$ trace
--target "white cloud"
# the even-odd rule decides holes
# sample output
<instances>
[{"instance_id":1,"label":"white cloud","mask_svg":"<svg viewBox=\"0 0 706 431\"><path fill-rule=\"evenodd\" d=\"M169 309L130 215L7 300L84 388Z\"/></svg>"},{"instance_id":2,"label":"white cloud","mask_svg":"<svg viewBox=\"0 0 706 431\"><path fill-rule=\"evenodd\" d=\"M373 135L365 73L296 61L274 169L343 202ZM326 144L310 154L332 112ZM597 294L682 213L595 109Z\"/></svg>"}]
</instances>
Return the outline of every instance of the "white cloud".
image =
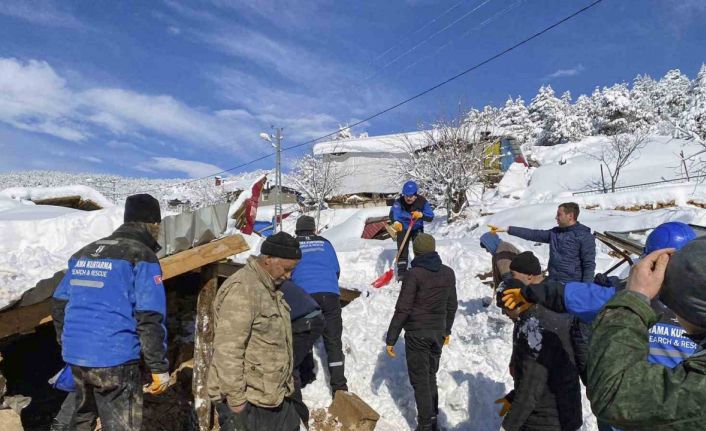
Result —
<instances>
[{"instance_id":1,"label":"white cloud","mask_svg":"<svg viewBox=\"0 0 706 431\"><path fill-rule=\"evenodd\" d=\"M568 77L575 76L583 72L585 69L583 65L580 64L575 67L570 69L560 69L551 74L544 77L543 80L550 80L563 77Z\"/></svg>"},{"instance_id":2,"label":"white cloud","mask_svg":"<svg viewBox=\"0 0 706 431\"><path fill-rule=\"evenodd\" d=\"M54 27L60 27L77 29L86 28L79 20L69 13L58 9L54 2L46 0L3 0L0 4L0 14L27 21L36 24Z\"/></svg>"},{"instance_id":3,"label":"white cloud","mask_svg":"<svg viewBox=\"0 0 706 431\"><path fill-rule=\"evenodd\" d=\"M33 60L24 62L14 58L0 58L0 121L19 129L47 134L71 141L84 141L96 135L103 134L143 138L142 133L152 132L179 141L186 141L198 147L218 147L238 150L237 138L254 132L255 125L223 120L222 116L216 112L193 108L168 95L147 95L117 88L96 88L80 91L71 88L65 80L46 62Z\"/></svg>"},{"instance_id":4,"label":"white cloud","mask_svg":"<svg viewBox=\"0 0 706 431\"><path fill-rule=\"evenodd\" d=\"M186 174L192 178L198 178L212 175L217 172L223 171L223 169L215 165L196 161L165 157L153 157L151 161L140 164L137 168L144 171L158 171L181 172Z\"/></svg>"},{"instance_id":5,"label":"white cloud","mask_svg":"<svg viewBox=\"0 0 706 431\"><path fill-rule=\"evenodd\" d=\"M79 156L79 159L93 163L103 163L103 160L97 157L92 156L82 155L83 156Z\"/></svg>"}]
</instances>

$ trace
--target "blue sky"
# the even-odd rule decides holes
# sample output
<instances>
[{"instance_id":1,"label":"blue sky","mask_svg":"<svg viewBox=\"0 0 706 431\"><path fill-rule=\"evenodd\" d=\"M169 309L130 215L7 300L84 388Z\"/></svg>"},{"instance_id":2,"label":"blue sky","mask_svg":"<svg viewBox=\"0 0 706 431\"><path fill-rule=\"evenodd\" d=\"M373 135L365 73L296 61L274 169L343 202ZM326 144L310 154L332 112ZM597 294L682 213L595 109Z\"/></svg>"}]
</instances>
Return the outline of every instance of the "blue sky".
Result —
<instances>
[{"instance_id":1,"label":"blue sky","mask_svg":"<svg viewBox=\"0 0 706 431\"><path fill-rule=\"evenodd\" d=\"M292 145L334 131L339 124L352 123L408 97L488 57L590 3L586 0L405 0L345 2L332 0L237 0L97 2L3 0L0 11L0 170L52 169L154 177L197 177L243 163L272 151L257 135L272 125L284 127L285 145ZM699 0L605 0L595 8L534 41L443 88L355 129L373 135L415 130L419 124L456 113L459 107L502 105L510 94L530 101L540 85L550 83L558 93L568 90L575 96L601 86L632 80L640 72L659 78L668 70L677 67L692 78L706 59L706 2ZM285 165L308 149L304 148L284 154ZM267 168L273 164L270 158L244 169Z\"/></svg>"}]
</instances>

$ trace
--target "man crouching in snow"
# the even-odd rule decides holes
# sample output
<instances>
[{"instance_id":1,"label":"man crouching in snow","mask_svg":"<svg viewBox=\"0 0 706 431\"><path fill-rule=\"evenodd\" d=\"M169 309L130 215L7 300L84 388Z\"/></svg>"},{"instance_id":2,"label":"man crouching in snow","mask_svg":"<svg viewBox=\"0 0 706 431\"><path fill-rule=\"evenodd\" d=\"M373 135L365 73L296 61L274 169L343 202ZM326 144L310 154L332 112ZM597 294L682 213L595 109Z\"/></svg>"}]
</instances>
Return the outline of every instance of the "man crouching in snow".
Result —
<instances>
[{"instance_id":1,"label":"man crouching in snow","mask_svg":"<svg viewBox=\"0 0 706 431\"><path fill-rule=\"evenodd\" d=\"M438 407L438 396L436 378L441 354L442 346L449 343L451 330L457 308L457 297L454 271L443 264L435 248L435 240L430 234L420 233L413 242L413 250L416 257L411 264L412 268L405 274L393 317L388 330L386 339L387 353L391 358L397 357L394 348L402 329L405 329L405 347L409 379L414 391L418 414L418 422L417 431L425 431L440 430L437 423Z\"/></svg>"},{"instance_id":2,"label":"man crouching in snow","mask_svg":"<svg viewBox=\"0 0 706 431\"><path fill-rule=\"evenodd\" d=\"M521 279L529 281L541 273L541 266L537 258L530 252L524 252L513 259L511 267L514 278L503 283L496 294L497 304L504 313L514 321L512 355L510 365L510 373L514 381L514 390L495 402L503 405L499 414L504 417L501 430L508 431L575 431L582 425L581 397L578 372L573 362L570 335L571 320L565 316L553 312L537 305L525 303L511 310L505 306L502 300L504 290L524 285Z\"/></svg>"}]
</instances>

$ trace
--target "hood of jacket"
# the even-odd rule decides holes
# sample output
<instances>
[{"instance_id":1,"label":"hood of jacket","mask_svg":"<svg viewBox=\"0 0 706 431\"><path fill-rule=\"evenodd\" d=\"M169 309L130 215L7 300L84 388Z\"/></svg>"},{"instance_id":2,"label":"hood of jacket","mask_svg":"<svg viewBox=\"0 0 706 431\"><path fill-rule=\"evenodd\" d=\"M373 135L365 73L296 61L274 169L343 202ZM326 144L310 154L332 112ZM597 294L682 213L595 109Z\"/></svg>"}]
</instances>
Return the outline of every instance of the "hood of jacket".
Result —
<instances>
[{"instance_id":1,"label":"hood of jacket","mask_svg":"<svg viewBox=\"0 0 706 431\"><path fill-rule=\"evenodd\" d=\"M156 253L162 248L150 233L143 227L136 223L129 222L123 224L115 230L111 236L115 237L131 239L141 243Z\"/></svg>"},{"instance_id":2,"label":"hood of jacket","mask_svg":"<svg viewBox=\"0 0 706 431\"><path fill-rule=\"evenodd\" d=\"M498 235L490 232L485 232L480 238L480 243L486 250L492 254L496 253L501 241Z\"/></svg>"},{"instance_id":3,"label":"hood of jacket","mask_svg":"<svg viewBox=\"0 0 706 431\"><path fill-rule=\"evenodd\" d=\"M416 257L412 260L411 265L413 267L420 267L428 270L434 272L438 272L442 266L442 262L440 257L437 252L433 251Z\"/></svg>"},{"instance_id":4,"label":"hood of jacket","mask_svg":"<svg viewBox=\"0 0 706 431\"><path fill-rule=\"evenodd\" d=\"M573 231L577 233L581 232L590 234L592 230L588 227L584 225L579 222L574 223L576 224L570 226L564 227L560 227L558 226L553 229L557 231L558 232L569 232Z\"/></svg>"}]
</instances>

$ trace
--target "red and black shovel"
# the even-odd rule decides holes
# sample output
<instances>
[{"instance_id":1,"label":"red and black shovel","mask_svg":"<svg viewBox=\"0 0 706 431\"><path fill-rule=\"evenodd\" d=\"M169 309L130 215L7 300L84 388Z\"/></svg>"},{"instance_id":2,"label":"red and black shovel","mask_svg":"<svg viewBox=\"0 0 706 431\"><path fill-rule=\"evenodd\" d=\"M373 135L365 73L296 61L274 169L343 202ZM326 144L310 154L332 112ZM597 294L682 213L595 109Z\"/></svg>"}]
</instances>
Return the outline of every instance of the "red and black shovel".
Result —
<instances>
[{"instance_id":1,"label":"red and black shovel","mask_svg":"<svg viewBox=\"0 0 706 431\"><path fill-rule=\"evenodd\" d=\"M400 245L393 263L392 267L384 273L373 282L371 284L374 288L379 288L388 284L392 279L394 275L394 268L400 256L403 247L407 246L406 242L408 239L415 222L412 218L409 226L405 234L404 239Z\"/></svg>"}]
</instances>

